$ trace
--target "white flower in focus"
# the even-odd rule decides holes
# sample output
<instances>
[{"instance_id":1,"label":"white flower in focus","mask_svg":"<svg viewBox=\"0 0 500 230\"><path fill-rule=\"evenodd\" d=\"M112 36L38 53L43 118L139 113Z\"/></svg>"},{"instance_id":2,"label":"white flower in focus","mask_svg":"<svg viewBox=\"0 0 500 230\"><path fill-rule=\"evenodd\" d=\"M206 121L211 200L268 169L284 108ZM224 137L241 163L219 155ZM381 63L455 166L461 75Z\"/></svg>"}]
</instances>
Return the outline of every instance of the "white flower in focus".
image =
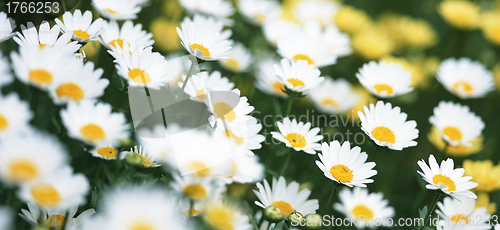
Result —
<instances>
[{"instance_id":1,"label":"white flower in focus","mask_svg":"<svg viewBox=\"0 0 500 230\"><path fill-rule=\"evenodd\" d=\"M279 81L283 84L286 88L296 92L303 92L317 87L324 81L324 77L320 77L320 70L312 65L308 65L308 62L304 60L293 61L291 62L286 59L281 59L281 65L274 64L274 73Z\"/></svg>"},{"instance_id":2,"label":"white flower in focus","mask_svg":"<svg viewBox=\"0 0 500 230\"><path fill-rule=\"evenodd\" d=\"M54 19L64 33L73 33L73 39L79 42L83 43L97 40L98 35L105 30L105 22L101 17L92 22L92 12L87 10L83 13L78 9L76 9L73 14L70 12L65 12L62 17L63 17L63 22L57 18Z\"/></svg>"},{"instance_id":3,"label":"white flower in focus","mask_svg":"<svg viewBox=\"0 0 500 230\"><path fill-rule=\"evenodd\" d=\"M317 127L311 129L311 123L307 122L308 123L299 122L295 119L291 120L287 117L283 118L283 123L277 121L277 125L279 129L279 132L271 132L273 138L285 143L287 147L292 148L296 151L303 151L309 154L316 154L315 150L321 150L321 145L317 142L323 139L323 135L317 135L321 130Z\"/></svg>"},{"instance_id":4,"label":"white flower in focus","mask_svg":"<svg viewBox=\"0 0 500 230\"><path fill-rule=\"evenodd\" d=\"M410 72L404 70L401 65L394 63L388 63L384 61L377 62L372 61L363 65L356 74L356 76L365 89L377 96L383 98L390 98L407 93L413 90Z\"/></svg>"},{"instance_id":5,"label":"white flower in focus","mask_svg":"<svg viewBox=\"0 0 500 230\"><path fill-rule=\"evenodd\" d=\"M99 41L100 41L102 45L110 49L115 46L116 42L123 50L123 45L124 43L129 46L133 43L139 47L146 47L150 46L154 44L154 40L152 40L153 35L142 29L142 24L138 23L134 25L133 21L126 20L120 28L116 21L113 20L107 23L107 28L100 35Z\"/></svg>"},{"instance_id":6,"label":"white flower in focus","mask_svg":"<svg viewBox=\"0 0 500 230\"><path fill-rule=\"evenodd\" d=\"M82 46L75 41L70 43L73 34L69 33L66 33L59 36L60 32L60 28L58 25L54 25L51 29L48 21L42 21L39 27L38 32L35 26L32 22L28 22L27 26L21 25L21 33L17 32L16 34L17 36L13 38L15 42L19 44L20 49L37 47L40 49L48 48L48 47L56 49L68 54L72 54L78 50Z\"/></svg>"}]
</instances>

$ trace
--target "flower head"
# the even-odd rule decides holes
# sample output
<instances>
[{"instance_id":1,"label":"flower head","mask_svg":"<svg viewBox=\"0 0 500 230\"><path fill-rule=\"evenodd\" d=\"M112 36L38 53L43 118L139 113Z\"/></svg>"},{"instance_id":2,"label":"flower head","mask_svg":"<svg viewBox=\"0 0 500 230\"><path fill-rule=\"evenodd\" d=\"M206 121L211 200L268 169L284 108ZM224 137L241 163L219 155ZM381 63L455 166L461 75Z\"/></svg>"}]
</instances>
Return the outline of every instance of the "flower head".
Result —
<instances>
[{"instance_id":1,"label":"flower head","mask_svg":"<svg viewBox=\"0 0 500 230\"><path fill-rule=\"evenodd\" d=\"M307 122L308 123L299 122L295 119L291 120L287 117L284 117L283 122L276 122L280 132L271 132L273 138L282 142L286 144L287 147L292 148L297 151L303 151L309 154L315 154L315 150L321 150L321 145L317 142L323 139L323 136L317 134L319 133L320 129L317 127L311 129L311 123Z\"/></svg>"}]
</instances>

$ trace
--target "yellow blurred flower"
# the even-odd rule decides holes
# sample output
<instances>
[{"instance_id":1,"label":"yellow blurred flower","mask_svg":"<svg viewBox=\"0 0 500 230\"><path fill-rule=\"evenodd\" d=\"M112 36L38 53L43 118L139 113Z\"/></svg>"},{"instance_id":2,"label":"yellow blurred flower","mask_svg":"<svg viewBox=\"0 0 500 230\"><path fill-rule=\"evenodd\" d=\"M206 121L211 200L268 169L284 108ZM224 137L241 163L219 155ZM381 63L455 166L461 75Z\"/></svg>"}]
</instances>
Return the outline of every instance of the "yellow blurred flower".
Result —
<instances>
[{"instance_id":1,"label":"yellow blurred flower","mask_svg":"<svg viewBox=\"0 0 500 230\"><path fill-rule=\"evenodd\" d=\"M500 11L495 11L497 12L492 12L484 13L481 18L481 24L480 26L482 30L484 37L488 39L490 41L495 44L500 45Z\"/></svg>"},{"instance_id":2,"label":"yellow blurred flower","mask_svg":"<svg viewBox=\"0 0 500 230\"><path fill-rule=\"evenodd\" d=\"M420 19L415 19L408 17L402 17L399 22L399 26L400 32L406 45L413 47L422 48L426 48L431 47L436 44L437 40L437 35L433 28L427 21Z\"/></svg>"},{"instance_id":3,"label":"yellow blurred flower","mask_svg":"<svg viewBox=\"0 0 500 230\"><path fill-rule=\"evenodd\" d=\"M93 60L93 59L98 53L98 52L102 45L101 45L99 41L91 41L93 42L88 42L82 49L85 53L87 60Z\"/></svg>"},{"instance_id":4,"label":"yellow blurred flower","mask_svg":"<svg viewBox=\"0 0 500 230\"><path fill-rule=\"evenodd\" d=\"M477 153L482 150L483 146L482 144L483 140L483 136L479 136L479 137L472 141L471 144L473 144L469 147L462 145L454 146L448 145L446 150L446 154L452 156L459 157L463 157L468 155ZM435 147L441 151L442 151L445 146L446 146L445 142L442 138L437 128L433 126L431 129L430 133L428 135L428 139Z\"/></svg>"},{"instance_id":5,"label":"yellow blurred flower","mask_svg":"<svg viewBox=\"0 0 500 230\"><path fill-rule=\"evenodd\" d=\"M475 208L485 207L487 209L487 213L490 214L492 214L496 212L496 203L490 203L489 194L484 192L481 192L477 194L477 200L476 198Z\"/></svg>"},{"instance_id":6,"label":"yellow blurred flower","mask_svg":"<svg viewBox=\"0 0 500 230\"><path fill-rule=\"evenodd\" d=\"M496 84L497 84L497 88L500 89L500 63L497 63L493 68L493 72Z\"/></svg>"},{"instance_id":7,"label":"yellow blurred flower","mask_svg":"<svg viewBox=\"0 0 500 230\"><path fill-rule=\"evenodd\" d=\"M404 58L400 57L395 57L390 55L386 55L380 59L389 63L393 63L400 64L403 68L405 70L411 73L412 87L414 87L425 86L428 82L428 78L424 68L421 62L422 61L410 61Z\"/></svg>"},{"instance_id":8,"label":"yellow blurred flower","mask_svg":"<svg viewBox=\"0 0 500 230\"><path fill-rule=\"evenodd\" d=\"M477 161L465 160L463 163L463 167L465 170L465 176L470 176L474 178L471 180L479 184L475 189L476 191L487 192L491 192L500 189L500 165L496 165L494 166L492 160Z\"/></svg>"},{"instance_id":9,"label":"yellow blurred flower","mask_svg":"<svg viewBox=\"0 0 500 230\"><path fill-rule=\"evenodd\" d=\"M380 28L375 26L365 31L360 32L354 35L352 39L352 46L355 51L367 59L377 59L392 52L394 48L394 44L386 33Z\"/></svg>"},{"instance_id":10,"label":"yellow blurred flower","mask_svg":"<svg viewBox=\"0 0 500 230\"><path fill-rule=\"evenodd\" d=\"M478 26L480 18L480 7L476 3L464 0L447 0L440 3L437 8L438 13L450 24L455 27L463 29L474 29Z\"/></svg>"},{"instance_id":11,"label":"yellow blurred flower","mask_svg":"<svg viewBox=\"0 0 500 230\"><path fill-rule=\"evenodd\" d=\"M183 9L181 5L178 0L163 0L163 15L169 18L170 19L180 19L182 15L183 11Z\"/></svg>"},{"instance_id":12,"label":"yellow blurred flower","mask_svg":"<svg viewBox=\"0 0 500 230\"><path fill-rule=\"evenodd\" d=\"M297 4L300 0L284 0L282 6L282 13L281 17L286 20L300 24L301 22L295 15L295 8Z\"/></svg>"},{"instance_id":13,"label":"yellow blurred flower","mask_svg":"<svg viewBox=\"0 0 500 230\"><path fill-rule=\"evenodd\" d=\"M176 29L180 23L171 21L161 17L156 19L152 22L150 31L153 35L153 39L155 40L155 45L162 50L168 52L178 51L181 46L179 37L177 34Z\"/></svg>"},{"instance_id":14,"label":"yellow blurred flower","mask_svg":"<svg viewBox=\"0 0 500 230\"><path fill-rule=\"evenodd\" d=\"M370 94L366 89L361 86L354 86L352 89L354 93L356 93L360 98L357 104L353 106L351 110L347 112L347 114L351 120L351 115L356 121L359 120L358 114L358 111L363 111L363 107L368 105L372 103L376 103L377 99Z\"/></svg>"},{"instance_id":15,"label":"yellow blurred flower","mask_svg":"<svg viewBox=\"0 0 500 230\"><path fill-rule=\"evenodd\" d=\"M342 31L347 33L352 34L368 29L372 24L372 19L363 11L350 6L342 6L337 12L334 17L335 22L338 28Z\"/></svg>"}]
</instances>

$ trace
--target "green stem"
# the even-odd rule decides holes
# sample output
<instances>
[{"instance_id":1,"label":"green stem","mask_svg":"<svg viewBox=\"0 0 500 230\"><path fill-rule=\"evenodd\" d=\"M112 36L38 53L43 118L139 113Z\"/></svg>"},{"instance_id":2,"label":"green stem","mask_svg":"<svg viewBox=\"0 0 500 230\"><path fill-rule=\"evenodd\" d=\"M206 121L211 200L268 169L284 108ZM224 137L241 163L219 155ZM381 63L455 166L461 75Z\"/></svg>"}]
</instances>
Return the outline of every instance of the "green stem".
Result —
<instances>
[{"instance_id":1,"label":"green stem","mask_svg":"<svg viewBox=\"0 0 500 230\"><path fill-rule=\"evenodd\" d=\"M194 201L192 200L190 200L189 216L190 218L192 216L194 207Z\"/></svg>"},{"instance_id":2,"label":"green stem","mask_svg":"<svg viewBox=\"0 0 500 230\"><path fill-rule=\"evenodd\" d=\"M287 155L285 162L280 172L279 176L282 176L284 173L288 165L291 158L292 151L291 153L290 151Z\"/></svg>"},{"instance_id":3,"label":"green stem","mask_svg":"<svg viewBox=\"0 0 500 230\"><path fill-rule=\"evenodd\" d=\"M65 216L62 228L62 230L66 230L67 224L69 220L68 221L69 217L69 211L67 211Z\"/></svg>"},{"instance_id":4,"label":"green stem","mask_svg":"<svg viewBox=\"0 0 500 230\"><path fill-rule=\"evenodd\" d=\"M294 98L295 97L290 95L287 99L286 104L285 110L284 117L288 117L286 116L290 115L291 110Z\"/></svg>"},{"instance_id":5,"label":"green stem","mask_svg":"<svg viewBox=\"0 0 500 230\"><path fill-rule=\"evenodd\" d=\"M443 155L446 155L447 151L449 147L449 143L445 140L444 141L445 145L443 149L442 150Z\"/></svg>"},{"instance_id":6,"label":"green stem","mask_svg":"<svg viewBox=\"0 0 500 230\"><path fill-rule=\"evenodd\" d=\"M100 175L103 170L103 166L104 166L103 160L99 160L99 164L95 175L94 181L96 181L99 177L100 179Z\"/></svg>"},{"instance_id":7,"label":"green stem","mask_svg":"<svg viewBox=\"0 0 500 230\"><path fill-rule=\"evenodd\" d=\"M333 187L328 200L326 205L323 209L323 214L326 214L326 210L327 212L329 205L330 207L333 200L333 196L336 190L338 185L337 182L333 182Z\"/></svg>"},{"instance_id":8,"label":"green stem","mask_svg":"<svg viewBox=\"0 0 500 230\"><path fill-rule=\"evenodd\" d=\"M383 147L381 147L376 144L375 145L373 149L369 155L368 154L368 159L371 159L369 160L373 159L373 157L377 151L381 148Z\"/></svg>"},{"instance_id":9,"label":"green stem","mask_svg":"<svg viewBox=\"0 0 500 230\"><path fill-rule=\"evenodd\" d=\"M197 65L196 61L192 60L191 65L186 76L186 79L185 79L181 88L181 90L178 96L178 99L179 97L182 101L182 96L184 95L184 91L191 76L192 76L195 65Z\"/></svg>"},{"instance_id":10,"label":"green stem","mask_svg":"<svg viewBox=\"0 0 500 230\"><path fill-rule=\"evenodd\" d=\"M436 206L439 199L441 195L441 192L438 191L435 196L432 207L429 211L428 215L424 224L424 226L427 226L427 224L429 221Z\"/></svg>"}]
</instances>

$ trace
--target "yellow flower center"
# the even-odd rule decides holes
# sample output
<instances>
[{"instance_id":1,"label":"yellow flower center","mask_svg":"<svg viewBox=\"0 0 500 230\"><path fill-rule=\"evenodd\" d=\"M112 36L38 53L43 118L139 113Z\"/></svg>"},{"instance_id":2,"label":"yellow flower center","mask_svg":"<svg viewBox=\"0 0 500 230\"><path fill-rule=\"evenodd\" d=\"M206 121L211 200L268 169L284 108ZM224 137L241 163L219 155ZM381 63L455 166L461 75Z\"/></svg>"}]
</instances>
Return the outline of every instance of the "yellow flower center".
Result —
<instances>
[{"instance_id":1,"label":"yellow flower center","mask_svg":"<svg viewBox=\"0 0 500 230\"><path fill-rule=\"evenodd\" d=\"M311 65L314 64L313 60L307 55L301 54L297 54L293 56L293 59L296 60L306 60L310 66Z\"/></svg>"},{"instance_id":2,"label":"yellow flower center","mask_svg":"<svg viewBox=\"0 0 500 230\"><path fill-rule=\"evenodd\" d=\"M75 35L77 37L84 40L87 39L91 38L90 37L90 34L89 36L88 32L81 30L74 30L73 32Z\"/></svg>"},{"instance_id":3,"label":"yellow flower center","mask_svg":"<svg viewBox=\"0 0 500 230\"><path fill-rule=\"evenodd\" d=\"M1 114L0 115L0 131L6 130L8 126L9 123L6 117Z\"/></svg>"},{"instance_id":4,"label":"yellow flower center","mask_svg":"<svg viewBox=\"0 0 500 230\"><path fill-rule=\"evenodd\" d=\"M24 182L35 179L39 174L39 171L36 165L32 162L28 160L14 160L9 166L9 172L10 176L13 180L18 181Z\"/></svg>"},{"instance_id":5,"label":"yellow flower center","mask_svg":"<svg viewBox=\"0 0 500 230\"><path fill-rule=\"evenodd\" d=\"M74 83L63 83L56 89L56 93L58 96L59 97L66 97L70 98L76 102L80 101L83 98L84 94L84 93L80 86Z\"/></svg>"},{"instance_id":6,"label":"yellow flower center","mask_svg":"<svg viewBox=\"0 0 500 230\"><path fill-rule=\"evenodd\" d=\"M284 201L276 201L272 203L272 205L280 209L283 215L288 215L293 212L295 211L289 203Z\"/></svg>"},{"instance_id":7,"label":"yellow flower center","mask_svg":"<svg viewBox=\"0 0 500 230\"><path fill-rule=\"evenodd\" d=\"M39 86L43 86L47 85L52 82L53 77L51 73L43 69L35 69L29 72L29 79L35 84Z\"/></svg>"},{"instance_id":8,"label":"yellow flower center","mask_svg":"<svg viewBox=\"0 0 500 230\"><path fill-rule=\"evenodd\" d=\"M433 182L437 185L440 183L448 187L448 190L446 191L454 191L456 190L456 186L454 181L450 179L450 177L441 174L437 174L433 176Z\"/></svg>"},{"instance_id":9,"label":"yellow flower center","mask_svg":"<svg viewBox=\"0 0 500 230\"><path fill-rule=\"evenodd\" d=\"M285 88L284 84L283 84L279 82L275 82L272 86L272 87L275 91L279 93L283 93L284 90L285 92Z\"/></svg>"},{"instance_id":10,"label":"yellow flower center","mask_svg":"<svg viewBox=\"0 0 500 230\"><path fill-rule=\"evenodd\" d=\"M226 60L223 62L226 66L235 71L238 71L240 69L240 65L239 62L233 59L228 59L230 60Z\"/></svg>"},{"instance_id":11,"label":"yellow flower center","mask_svg":"<svg viewBox=\"0 0 500 230\"><path fill-rule=\"evenodd\" d=\"M128 76L131 79L136 83L141 84L147 84L151 82L151 79L148 73L138 68L134 68L129 71Z\"/></svg>"},{"instance_id":12,"label":"yellow flower center","mask_svg":"<svg viewBox=\"0 0 500 230\"><path fill-rule=\"evenodd\" d=\"M102 156L106 158L115 158L117 154L117 149L116 149L112 147L108 146L109 147L100 147L97 149L97 153Z\"/></svg>"},{"instance_id":13,"label":"yellow flower center","mask_svg":"<svg viewBox=\"0 0 500 230\"><path fill-rule=\"evenodd\" d=\"M304 82L298 79L294 78L291 78L286 80L291 83L294 89L295 88L299 86L305 86Z\"/></svg>"},{"instance_id":14,"label":"yellow flower center","mask_svg":"<svg viewBox=\"0 0 500 230\"><path fill-rule=\"evenodd\" d=\"M52 185L44 183L38 183L31 188L31 193L34 198L36 203L42 206L54 206L56 205L61 201L61 197L59 193Z\"/></svg>"},{"instance_id":15,"label":"yellow flower center","mask_svg":"<svg viewBox=\"0 0 500 230\"><path fill-rule=\"evenodd\" d=\"M99 125L95 124L88 124L84 126L80 130L84 138L85 139L93 142L105 139L106 135L104 131Z\"/></svg>"},{"instance_id":16,"label":"yellow flower center","mask_svg":"<svg viewBox=\"0 0 500 230\"><path fill-rule=\"evenodd\" d=\"M462 135L461 131L457 128L452 126L448 126L443 129L443 133L452 141L458 141L462 139Z\"/></svg>"},{"instance_id":17,"label":"yellow flower center","mask_svg":"<svg viewBox=\"0 0 500 230\"><path fill-rule=\"evenodd\" d=\"M241 145L244 141L243 137L239 137L234 134L230 129L226 129L224 132L224 133L228 139L229 138L232 139L235 143L237 145Z\"/></svg>"},{"instance_id":18,"label":"yellow flower center","mask_svg":"<svg viewBox=\"0 0 500 230\"><path fill-rule=\"evenodd\" d=\"M119 38L114 40L113 40L107 44L116 48L117 48L115 45L115 41L122 49L123 47L124 40Z\"/></svg>"},{"instance_id":19,"label":"yellow flower center","mask_svg":"<svg viewBox=\"0 0 500 230\"><path fill-rule=\"evenodd\" d=\"M231 122L236 118L236 114L232 107L228 104L223 102L219 102L214 105L214 111L220 119L224 119L230 122Z\"/></svg>"},{"instance_id":20,"label":"yellow flower center","mask_svg":"<svg viewBox=\"0 0 500 230\"><path fill-rule=\"evenodd\" d=\"M200 211L196 209L191 209L193 210L190 210L185 211L185 215L189 217L189 215L190 211L191 211L191 216L193 216L197 214L198 214L202 213Z\"/></svg>"},{"instance_id":21,"label":"yellow flower center","mask_svg":"<svg viewBox=\"0 0 500 230\"><path fill-rule=\"evenodd\" d=\"M52 228L58 229L62 229L65 218L66 217L60 214L52 214L54 215L50 215L50 216L47 221L48 221L47 226L47 227Z\"/></svg>"},{"instance_id":22,"label":"yellow flower center","mask_svg":"<svg viewBox=\"0 0 500 230\"><path fill-rule=\"evenodd\" d=\"M349 183L351 182L353 178L353 174L351 170L346 166L341 164L340 164L333 166L330 170L330 174L338 181L344 183Z\"/></svg>"},{"instance_id":23,"label":"yellow flower center","mask_svg":"<svg viewBox=\"0 0 500 230\"><path fill-rule=\"evenodd\" d=\"M200 184L197 183L193 184L189 184L183 187L183 193L189 198L193 200L199 200L203 199L207 196L207 192L203 186Z\"/></svg>"},{"instance_id":24,"label":"yellow flower center","mask_svg":"<svg viewBox=\"0 0 500 230\"><path fill-rule=\"evenodd\" d=\"M147 157L144 155L139 154L138 154L140 158L141 156L142 161L141 164L143 167L147 167L151 164L151 160Z\"/></svg>"},{"instance_id":25,"label":"yellow flower center","mask_svg":"<svg viewBox=\"0 0 500 230\"><path fill-rule=\"evenodd\" d=\"M373 219L374 215L373 211L368 207L367 206L362 204L358 204L351 210L352 214L356 219L361 220L365 220L365 221L370 218Z\"/></svg>"},{"instance_id":26,"label":"yellow flower center","mask_svg":"<svg viewBox=\"0 0 500 230\"><path fill-rule=\"evenodd\" d=\"M210 167L206 164L200 161L194 161L190 163L189 168L193 171L195 171L197 176L203 177L209 174L210 174Z\"/></svg>"},{"instance_id":27,"label":"yellow flower center","mask_svg":"<svg viewBox=\"0 0 500 230\"><path fill-rule=\"evenodd\" d=\"M473 92L473 86L467 82L465 81L459 81L454 84L452 91L456 93L460 90L458 89L462 89L462 92L469 94Z\"/></svg>"},{"instance_id":28,"label":"yellow flower center","mask_svg":"<svg viewBox=\"0 0 500 230\"><path fill-rule=\"evenodd\" d=\"M40 50L41 50L46 47L49 46L50 48L50 46L44 43L39 43L38 45Z\"/></svg>"},{"instance_id":29,"label":"yellow flower center","mask_svg":"<svg viewBox=\"0 0 500 230\"><path fill-rule=\"evenodd\" d=\"M393 94L393 88L390 86L386 84L375 84L374 87L375 91L376 89L377 94L380 94L381 92L386 91L388 96Z\"/></svg>"},{"instance_id":30,"label":"yellow flower center","mask_svg":"<svg viewBox=\"0 0 500 230\"><path fill-rule=\"evenodd\" d=\"M322 100L321 103L324 106L335 107L336 109L340 109L340 105L334 100L330 98L326 98Z\"/></svg>"},{"instance_id":31,"label":"yellow flower center","mask_svg":"<svg viewBox=\"0 0 500 230\"><path fill-rule=\"evenodd\" d=\"M131 230L155 230L158 228L156 228L152 225L146 222L139 222L132 225Z\"/></svg>"},{"instance_id":32,"label":"yellow flower center","mask_svg":"<svg viewBox=\"0 0 500 230\"><path fill-rule=\"evenodd\" d=\"M205 90L203 89L201 89L197 91L196 95L200 100L204 101L206 99Z\"/></svg>"},{"instance_id":33,"label":"yellow flower center","mask_svg":"<svg viewBox=\"0 0 500 230\"><path fill-rule=\"evenodd\" d=\"M201 51L203 53L203 57L211 57L211 55L208 49L202 45L195 43L193 44L190 45L190 46L193 50L194 52L197 49Z\"/></svg>"},{"instance_id":34,"label":"yellow flower center","mask_svg":"<svg viewBox=\"0 0 500 230\"><path fill-rule=\"evenodd\" d=\"M106 11L112 14L118 14L118 12L113 10L109 8L107 8Z\"/></svg>"},{"instance_id":35,"label":"yellow flower center","mask_svg":"<svg viewBox=\"0 0 500 230\"><path fill-rule=\"evenodd\" d=\"M289 133L285 138L289 143L292 147L298 148L302 148L306 146L307 142L304 136L300 134L296 133Z\"/></svg>"},{"instance_id":36,"label":"yellow flower center","mask_svg":"<svg viewBox=\"0 0 500 230\"><path fill-rule=\"evenodd\" d=\"M395 136L391 129L388 128L383 126L378 126L372 130L372 136L377 140L381 142L386 142L392 144L396 143L395 142Z\"/></svg>"},{"instance_id":37,"label":"yellow flower center","mask_svg":"<svg viewBox=\"0 0 500 230\"><path fill-rule=\"evenodd\" d=\"M234 219L233 212L230 208L223 204L217 204L210 206L204 210L204 213L205 217L209 220L207 221L214 229L225 230L234 230L234 227L232 223Z\"/></svg>"},{"instance_id":38,"label":"yellow flower center","mask_svg":"<svg viewBox=\"0 0 500 230\"><path fill-rule=\"evenodd\" d=\"M468 224L469 223L468 216L467 216L463 214L456 214L451 216L451 220L456 223L458 223L462 220L465 220L465 224Z\"/></svg>"}]
</instances>

